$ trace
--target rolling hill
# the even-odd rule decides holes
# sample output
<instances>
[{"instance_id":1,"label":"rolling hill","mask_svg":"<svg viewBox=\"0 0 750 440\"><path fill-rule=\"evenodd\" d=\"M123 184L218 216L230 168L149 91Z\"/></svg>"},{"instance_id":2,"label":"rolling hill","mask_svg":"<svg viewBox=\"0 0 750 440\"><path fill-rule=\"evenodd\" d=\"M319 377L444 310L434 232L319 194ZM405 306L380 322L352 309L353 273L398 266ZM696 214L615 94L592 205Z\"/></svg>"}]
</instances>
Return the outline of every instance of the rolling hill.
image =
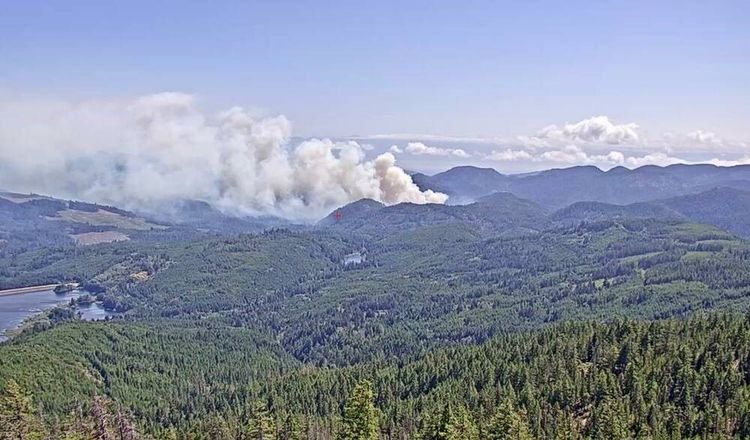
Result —
<instances>
[{"instance_id":1,"label":"rolling hill","mask_svg":"<svg viewBox=\"0 0 750 440\"><path fill-rule=\"evenodd\" d=\"M90 289L97 300L120 315L110 322L81 323L67 307L50 312L9 342L0 344L0 391L11 380L33 393L45 425L57 430L76 425L67 416L95 395L132 417L139 431L157 438L233 438L243 433L261 417L291 431L296 419L319 438L335 437L347 396L359 379L372 378L381 431L408 438L431 430L435 413L486 429L496 408L510 405L535 436L625 438L606 434L610 419L618 421L617 431L646 436L671 430L671 438L703 436L708 432L744 433L747 395L747 317L699 317L706 311L732 313L750 308L750 243L734 236L744 231L749 193L733 188L716 188L692 194L621 205L583 200L557 210L509 192L491 192L466 205L387 205L364 199L337 209L314 226L246 233L242 218L236 223L204 203L191 203L181 208L194 218L165 230L156 227L127 229L133 240L82 247L29 238L30 247L0 248L0 286L10 287L73 280ZM74 228L113 230L154 223L115 208L45 198L10 196L0 202L0 228L31 223L66 241ZM569 194L582 194L602 176L596 169L580 168ZM558 169L545 177L548 185L564 185L571 172ZM661 170L645 169L647 188L653 187ZM367 257L348 266L344 258L355 251Z\"/></svg>"},{"instance_id":2,"label":"rolling hill","mask_svg":"<svg viewBox=\"0 0 750 440\"><path fill-rule=\"evenodd\" d=\"M616 205L598 202L577 202L554 213L551 217L553 221L564 224L573 224L584 221L598 221L606 219L623 218L652 218L666 220L672 220L679 219L708 224L715 226L742 237L750 238L750 192L731 188L715 188L701 193L626 205Z\"/></svg>"},{"instance_id":3,"label":"rolling hill","mask_svg":"<svg viewBox=\"0 0 750 440\"><path fill-rule=\"evenodd\" d=\"M386 206L370 200L362 200L345 206L327 216L318 224L338 229L378 235L389 231L413 229L425 226L443 224L459 224L468 225L490 233L498 233L517 228L521 230L538 230L548 225L546 212L534 202L521 199L509 193L498 192L481 198L475 202L465 205L447 205L427 204L423 205L408 203ZM336 221L336 212L340 213L340 219Z\"/></svg>"},{"instance_id":4,"label":"rolling hill","mask_svg":"<svg viewBox=\"0 0 750 440\"><path fill-rule=\"evenodd\" d=\"M0 252L15 252L35 248L60 246L67 247L76 244L86 245L127 240L133 235L145 232L166 229L164 225L150 221L133 213L114 207L83 202L62 200L33 194L29 195L13 193L0 193Z\"/></svg>"},{"instance_id":5,"label":"rolling hill","mask_svg":"<svg viewBox=\"0 0 750 440\"><path fill-rule=\"evenodd\" d=\"M535 202L548 209L559 209L578 201L595 201L616 204L626 204L668 198L702 192L717 187L729 187L743 190L750 188L750 166L719 167L712 165L687 165L679 164L665 167L645 166L631 170L623 167L617 167L605 172L593 166L581 166L562 169L555 169L521 175L503 175L493 170L470 167L458 167L433 176L420 176L414 181L423 189L439 190L459 201L474 199L498 191L506 191Z\"/></svg>"}]
</instances>

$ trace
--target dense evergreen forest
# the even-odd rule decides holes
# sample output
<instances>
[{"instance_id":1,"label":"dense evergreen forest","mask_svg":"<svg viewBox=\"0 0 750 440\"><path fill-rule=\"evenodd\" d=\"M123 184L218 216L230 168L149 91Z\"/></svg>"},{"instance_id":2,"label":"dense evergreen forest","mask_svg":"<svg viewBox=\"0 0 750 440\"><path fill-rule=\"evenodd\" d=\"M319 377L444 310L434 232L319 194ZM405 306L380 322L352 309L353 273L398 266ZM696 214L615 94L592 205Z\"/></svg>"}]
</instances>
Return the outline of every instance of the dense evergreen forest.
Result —
<instances>
[{"instance_id":1,"label":"dense evergreen forest","mask_svg":"<svg viewBox=\"0 0 750 440\"><path fill-rule=\"evenodd\" d=\"M274 344L257 342L260 335L241 329L145 326L141 324L75 324L56 327L45 334L27 335L4 350L0 372L8 378L0 404L0 418L19 431L47 432L72 438L129 438L117 430L140 432L162 438L231 439L240 438L286 439L305 438L373 439L378 438L465 439L493 438L655 438L745 438L750 435L750 317L713 314L686 319L649 322L620 320L607 324L561 324L541 330L501 334L480 345L445 348L405 360L384 360L337 368L303 366L279 353ZM22 370L31 361L37 366L34 371ZM36 403L48 417L39 419ZM22 418L13 418L19 407L24 409ZM95 432L108 428L108 437ZM38 390L33 400L27 390Z\"/></svg>"},{"instance_id":2,"label":"dense evergreen forest","mask_svg":"<svg viewBox=\"0 0 750 440\"><path fill-rule=\"evenodd\" d=\"M6 259L6 286L19 279L28 284L43 284L73 277L128 320L151 319L212 322L223 325L252 327L269 331L294 358L318 365L345 365L378 357L401 356L452 343L481 343L500 331L536 328L553 322L586 319L610 319L617 316L653 319L682 316L704 308L732 310L750 305L750 245L716 228L689 223L637 219L588 223L530 234L522 233L489 238L467 225L434 225L372 237L326 230L307 232L277 230L255 235L208 237L172 242L114 244L61 251L42 249ZM342 265L344 254L364 248L368 259L360 265Z\"/></svg>"},{"instance_id":3,"label":"dense evergreen forest","mask_svg":"<svg viewBox=\"0 0 750 440\"><path fill-rule=\"evenodd\" d=\"M301 229L273 229L251 234L182 225L166 227L105 206L65 204L66 219L36 223L40 232L27 246L20 240L0 248L0 288L75 281L117 316L106 322L81 322L74 303L51 311L0 347L0 426L7 427L0 438L374 439L629 438L743 438L750 435L750 321L744 316L750 304L750 244L722 229L680 217L650 218L598 206L572 207L563 214L547 215L542 208L508 194L498 194L467 207L382 206L370 203L354 204L343 212L353 220ZM93 228L128 231L129 241L78 247L64 237ZM9 230L20 230L25 215L56 215L48 200L21 209L14 203ZM116 213L118 225L76 226L77 213ZM347 254L363 255L361 263L345 264Z\"/></svg>"}]
</instances>

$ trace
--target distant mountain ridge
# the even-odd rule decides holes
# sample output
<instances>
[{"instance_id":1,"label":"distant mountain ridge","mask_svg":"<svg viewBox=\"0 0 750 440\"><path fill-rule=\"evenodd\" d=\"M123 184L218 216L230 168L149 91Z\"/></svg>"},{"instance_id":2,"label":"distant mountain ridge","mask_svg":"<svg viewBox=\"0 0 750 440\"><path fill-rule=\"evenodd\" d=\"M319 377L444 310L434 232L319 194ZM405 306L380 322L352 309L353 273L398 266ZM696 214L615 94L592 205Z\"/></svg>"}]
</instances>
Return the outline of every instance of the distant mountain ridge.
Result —
<instances>
[{"instance_id":1,"label":"distant mountain ridge","mask_svg":"<svg viewBox=\"0 0 750 440\"><path fill-rule=\"evenodd\" d=\"M686 221L710 224L742 237L750 238L750 166L720 167L709 165L674 165L669 167L647 166L631 170L619 166L606 172L592 166L556 169L521 175L504 175L491 168L457 167L432 176L414 173L413 178L421 188L447 192L455 204L457 200L463 204L425 205L405 203L389 206L374 200L363 199L341 207L320 221L316 226L373 234L432 225L463 224L483 233L501 234L536 232L552 226L622 218L649 218L674 221ZM0 193L0 245L5 248L36 242L67 244L82 234L118 232L131 237L170 225L176 234L190 231L217 233L252 233L274 228L307 229L311 225L301 225L271 216L251 217L226 213L205 202L185 200L165 206L161 215L145 216L113 207L82 202L66 201L35 194Z\"/></svg>"},{"instance_id":2,"label":"distant mountain ridge","mask_svg":"<svg viewBox=\"0 0 750 440\"><path fill-rule=\"evenodd\" d=\"M718 227L741 237L750 238L750 192L731 188L722 187L709 190L700 193L626 205L616 205L599 202L578 202L555 212L551 217L554 222L568 224L574 224L583 221L595 221L618 218L654 218L662 220L684 220L712 225Z\"/></svg>"},{"instance_id":3,"label":"distant mountain ridge","mask_svg":"<svg viewBox=\"0 0 750 440\"><path fill-rule=\"evenodd\" d=\"M593 166L582 166L560 169L554 169L521 175L504 175L492 169L472 167L457 167L433 176L415 175L413 180L422 190L431 189L446 193L455 201L466 202L499 191L510 192L521 198L533 201L550 210L560 209L573 203L583 201L595 201L622 205L698 193L717 187L727 187L750 191L750 166L720 167L706 164L694 165L677 164L664 167L649 165L631 170L620 166L604 172Z\"/></svg>"},{"instance_id":4,"label":"distant mountain ridge","mask_svg":"<svg viewBox=\"0 0 750 440\"><path fill-rule=\"evenodd\" d=\"M594 222L617 219L650 219L704 223L718 227L741 237L750 238L750 191L722 187L709 190L701 193L622 205L593 201L580 201L551 212L534 202L507 192L498 192L479 198L476 202L465 205L420 205L408 203L386 206L376 201L365 199L347 205L335 211L319 222L318 226L333 227L346 230L377 234L391 231L416 228L428 225L458 223L467 224L491 233L506 233L510 231L538 231L551 226L572 226L585 222Z\"/></svg>"}]
</instances>

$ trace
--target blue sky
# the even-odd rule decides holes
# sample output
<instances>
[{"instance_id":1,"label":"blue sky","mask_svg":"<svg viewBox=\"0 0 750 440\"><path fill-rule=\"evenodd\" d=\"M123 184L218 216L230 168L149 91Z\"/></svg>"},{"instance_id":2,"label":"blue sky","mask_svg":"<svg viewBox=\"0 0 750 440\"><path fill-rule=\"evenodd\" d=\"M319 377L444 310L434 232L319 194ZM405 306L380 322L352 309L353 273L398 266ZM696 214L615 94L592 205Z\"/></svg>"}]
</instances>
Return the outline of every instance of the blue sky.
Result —
<instances>
[{"instance_id":1,"label":"blue sky","mask_svg":"<svg viewBox=\"0 0 750 440\"><path fill-rule=\"evenodd\" d=\"M5 2L0 17L0 97L81 100L125 99L173 90L194 95L207 113L238 105L288 117L297 136L364 137L387 134L423 134L455 137L461 145L465 137L501 140L478 147L482 155L434 154L430 166L422 164L427 154L402 160L415 169L482 159L492 152L519 151L518 136L533 136L550 124L562 126L604 115L615 125L637 123L640 139L636 155L642 157L664 142L664 134L708 133L731 147L702 158L744 157L750 133L750 7L743 1L692 2L688 1L392 1L362 2L340 1L28 1ZM449 147L451 139L432 138L439 148L472 150L473 146ZM530 168L515 159L501 166L513 172ZM397 136L402 150L419 136ZM384 151L391 142L380 139L374 151ZM562 139L556 149L581 140ZM611 142L603 142L599 152L607 155ZM550 164L536 158L532 169Z\"/></svg>"},{"instance_id":2,"label":"blue sky","mask_svg":"<svg viewBox=\"0 0 750 440\"><path fill-rule=\"evenodd\" d=\"M515 135L557 123L603 114L625 121L634 121L653 130L709 129L734 137L747 136L750 116L750 9L746 2L624 1L559 2L431 1L326 2L286 1L29 1L5 2L0 20L0 83L4 89L21 93L82 98L136 95L175 90L196 94L208 106L246 105L289 116L300 135L337 135L389 133L427 133L480 136Z\"/></svg>"}]
</instances>

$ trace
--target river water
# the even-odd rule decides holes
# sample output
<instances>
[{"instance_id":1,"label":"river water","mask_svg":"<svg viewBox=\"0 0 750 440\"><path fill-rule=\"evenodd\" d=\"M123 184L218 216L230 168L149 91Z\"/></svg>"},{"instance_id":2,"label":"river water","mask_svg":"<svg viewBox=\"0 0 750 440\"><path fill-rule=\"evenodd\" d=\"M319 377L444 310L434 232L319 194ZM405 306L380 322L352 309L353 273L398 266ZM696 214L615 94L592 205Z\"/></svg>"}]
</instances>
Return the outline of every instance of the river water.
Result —
<instances>
[{"instance_id":1,"label":"river water","mask_svg":"<svg viewBox=\"0 0 750 440\"><path fill-rule=\"evenodd\" d=\"M15 329L27 318L39 313L53 308L57 305L69 303L71 299L75 299L86 292L74 291L61 295L56 294L51 290L46 290L15 295L0 296L0 342L7 339L3 334L8 330ZM104 309L100 304L95 303L87 306L79 306L76 310L81 314L81 318L85 320L97 320L104 319L112 314Z\"/></svg>"}]
</instances>

